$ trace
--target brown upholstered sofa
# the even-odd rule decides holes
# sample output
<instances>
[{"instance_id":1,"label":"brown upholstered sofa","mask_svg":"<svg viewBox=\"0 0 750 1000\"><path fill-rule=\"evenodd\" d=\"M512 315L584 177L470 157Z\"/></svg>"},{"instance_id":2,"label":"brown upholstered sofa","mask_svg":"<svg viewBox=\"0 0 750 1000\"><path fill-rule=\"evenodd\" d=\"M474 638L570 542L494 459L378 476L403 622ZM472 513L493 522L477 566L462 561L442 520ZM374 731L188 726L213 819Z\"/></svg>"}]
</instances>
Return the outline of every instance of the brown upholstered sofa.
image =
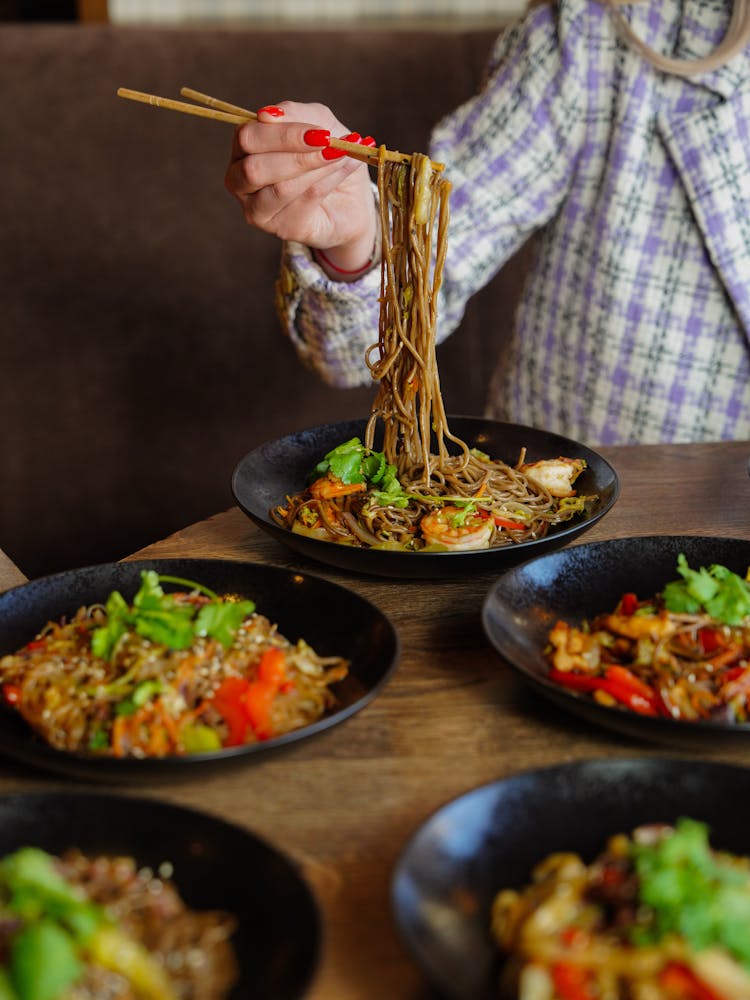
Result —
<instances>
[{"instance_id":1,"label":"brown upholstered sofa","mask_svg":"<svg viewBox=\"0 0 750 1000\"><path fill-rule=\"evenodd\" d=\"M0 28L0 274L0 545L29 576L116 558L195 520L231 506L230 477L238 458L261 442L314 424L367 414L371 390L330 390L303 368L279 330L272 301L279 249L276 240L249 229L222 184L232 128L116 99L118 85L177 97L183 84L252 108L289 97L324 101L338 109L343 120L398 149L423 149L432 123L475 90L496 31L259 31L228 29L149 29L62 25L8 25ZM509 322L522 276L518 257L471 303L462 327L439 352L449 412L481 413L489 369Z\"/></svg>"}]
</instances>

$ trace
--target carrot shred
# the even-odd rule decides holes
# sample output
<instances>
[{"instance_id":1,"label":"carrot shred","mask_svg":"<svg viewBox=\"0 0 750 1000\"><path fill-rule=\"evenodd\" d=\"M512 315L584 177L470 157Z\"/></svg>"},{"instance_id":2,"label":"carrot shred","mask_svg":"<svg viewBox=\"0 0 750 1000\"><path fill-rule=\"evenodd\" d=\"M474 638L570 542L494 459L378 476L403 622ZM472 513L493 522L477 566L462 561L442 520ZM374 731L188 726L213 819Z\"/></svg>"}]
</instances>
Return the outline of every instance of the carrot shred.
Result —
<instances>
[{"instance_id":1,"label":"carrot shred","mask_svg":"<svg viewBox=\"0 0 750 1000\"><path fill-rule=\"evenodd\" d=\"M128 719L124 716L117 716L114 720L112 728L112 748L113 752L116 757L121 757L125 756L127 749L125 745L125 738L128 728Z\"/></svg>"}]
</instances>

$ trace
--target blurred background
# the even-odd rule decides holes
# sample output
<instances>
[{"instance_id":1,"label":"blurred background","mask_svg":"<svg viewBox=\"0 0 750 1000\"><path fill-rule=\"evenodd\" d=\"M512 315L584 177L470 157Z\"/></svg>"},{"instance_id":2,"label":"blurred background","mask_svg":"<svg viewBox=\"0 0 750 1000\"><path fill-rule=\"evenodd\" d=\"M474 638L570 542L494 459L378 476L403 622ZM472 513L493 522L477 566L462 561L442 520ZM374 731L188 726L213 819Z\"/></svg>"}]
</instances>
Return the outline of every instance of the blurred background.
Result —
<instances>
[{"instance_id":1,"label":"blurred background","mask_svg":"<svg viewBox=\"0 0 750 1000\"><path fill-rule=\"evenodd\" d=\"M361 24L399 23L408 26L425 21L453 24L501 23L523 10L525 0L0 0L0 20L61 20L108 21L114 24L236 24L246 25L255 23L321 26L322 21L329 27L346 26L355 20Z\"/></svg>"}]
</instances>

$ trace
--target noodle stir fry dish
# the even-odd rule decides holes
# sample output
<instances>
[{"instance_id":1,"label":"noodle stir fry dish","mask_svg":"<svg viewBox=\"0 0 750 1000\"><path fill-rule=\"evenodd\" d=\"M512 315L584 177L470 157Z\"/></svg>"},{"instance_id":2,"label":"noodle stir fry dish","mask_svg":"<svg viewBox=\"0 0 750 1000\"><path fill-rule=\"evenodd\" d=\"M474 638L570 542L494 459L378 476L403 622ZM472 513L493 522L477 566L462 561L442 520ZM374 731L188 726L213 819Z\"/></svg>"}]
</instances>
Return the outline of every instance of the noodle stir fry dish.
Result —
<instances>
[{"instance_id":1,"label":"noodle stir fry dish","mask_svg":"<svg viewBox=\"0 0 750 1000\"><path fill-rule=\"evenodd\" d=\"M150 571L141 572L141 585L130 606L118 591L112 592L104 605L83 606L69 621L49 622L34 639L16 652L0 658L0 681L5 702L15 708L40 736L57 749L118 757L154 757L211 752L269 739L314 722L336 703L330 686L348 675L348 663L340 657L321 657L302 639L292 645L267 618L255 611L255 602L230 595L219 595L200 584ZM164 587L167 583L184 589L166 593Z\"/></svg>"},{"instance_id":2,"label":"noodle stir fry dish","mask_svg":"<svg viewBox=\"0 0 750 1000\"><path fill-rule=\"evenodd\" d=\"M549 527L584 513L592 497L578 496L572 485L586 466L584 459L561 458L525 464L523 454L514 467L471 448L465 455L446 458L439 485L434 475L428 487L421 478L410 479L408 473L398 474L396 465L388 461L384 452L373 451L355 437L331 450L312 471L310 486L271 511L274 521L291 531L330 542L383 549L432 552L478 550L546 537Z\"/></svg>"},{"instance_id":3,"label":"noodle stir fry dish","mask_svg":"<svg viewBox=\"0 0 750 1000\"><path fill-rule=\"evenodd\" d=\"M675 826L657 825L640 827L631 834L611 837L602 853L588 866L577 854L559 853L548 856L532 872L532 883L520 891L505 889L496 894L492 909L491 934L506 957L500 995L509 1000L748 1000L750 992L750 859L711 849L705 824L684 817Z\"/></svg>"},{"instance_id":4,"label":"noodle stir fry dish","mask_svg":"<svg viewBox=\"0 0 750 1000\"><path fill-rule=\"evenodd\" d=\"M689 721L712 720L735 724L750 720L750 587L747 581L720 564L691 570L684 555L679 555L677 567L679 578L669 583L657 596L643 600L634 593L624 593L612 613L603 613L577 628L559 620L550 632L546 655L549 662L549 679L571 691L585 693L605 706L616 707L643 715Z\"/></svg>"},{"instance_id":5,"label":"noodle stir fry dish","mask_svg":"<svg viewBox=\"0 0 750 1000\"><path fill-rule=\"evenodd\" d=\"M235 928L235 919L222 911L193 911L186 906L170 878L169 867L159 873L137 868L133 858L101 856L89 858L74 850L58 858L34 847L24 847L0 860L0 999L9 1000L223 1000L237 978L237 963L230 940Z\"/></svg>"}]
</instances>

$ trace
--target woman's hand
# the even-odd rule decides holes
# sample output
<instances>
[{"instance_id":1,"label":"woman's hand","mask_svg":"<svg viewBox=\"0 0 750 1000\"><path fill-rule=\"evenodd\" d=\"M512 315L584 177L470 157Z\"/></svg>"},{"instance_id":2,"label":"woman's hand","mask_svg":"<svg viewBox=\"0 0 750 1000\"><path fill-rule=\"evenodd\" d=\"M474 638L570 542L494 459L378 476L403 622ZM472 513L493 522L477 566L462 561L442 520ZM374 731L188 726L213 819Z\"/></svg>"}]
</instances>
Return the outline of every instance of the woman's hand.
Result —
<instances>
[{"instance_id":1,"label":"woman's hand","mask_svg":"<svg viewBox=\"0 0 750 1000\"><path fill-rule=\"evenodd\" d=\"M333 278L363 270L370 261L379 224L371 188L371 179L366 165L327 146L331 135L374 146L374 139L353 136L324 105L283 102L279 105L260 109L257 121L250 121L235 130L231 158L225 179L226 188L242 205L244 217L249 224L283 239L296 241L326 252L321 264Z\"/></svg>"}]
</instances>

